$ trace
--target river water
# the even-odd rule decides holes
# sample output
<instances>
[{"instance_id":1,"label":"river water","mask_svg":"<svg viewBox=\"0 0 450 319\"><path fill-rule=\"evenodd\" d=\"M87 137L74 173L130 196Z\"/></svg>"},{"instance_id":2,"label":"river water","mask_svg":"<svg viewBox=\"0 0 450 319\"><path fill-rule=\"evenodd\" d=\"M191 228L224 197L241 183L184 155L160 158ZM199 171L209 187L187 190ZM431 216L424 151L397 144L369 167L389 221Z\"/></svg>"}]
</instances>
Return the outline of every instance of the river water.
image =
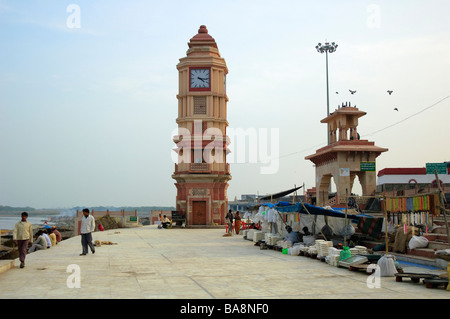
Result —
<instances>
[{"instance_id":1,"label":"river water","mask_svg":"<svg viewBox=\"0 0 450 319\"><path fill-rule=\"evenodd\" d=\"M0 214L0 229L5 230L13 230L16 223L20 221L21 219L20 214L17 216L1 216ZM49 215L32 215L34 216L29 215L27 221L34 225L38 225L42 224L49 219ZM51 214L50 217L51 219Z\"/></svg>"}]
</instances>

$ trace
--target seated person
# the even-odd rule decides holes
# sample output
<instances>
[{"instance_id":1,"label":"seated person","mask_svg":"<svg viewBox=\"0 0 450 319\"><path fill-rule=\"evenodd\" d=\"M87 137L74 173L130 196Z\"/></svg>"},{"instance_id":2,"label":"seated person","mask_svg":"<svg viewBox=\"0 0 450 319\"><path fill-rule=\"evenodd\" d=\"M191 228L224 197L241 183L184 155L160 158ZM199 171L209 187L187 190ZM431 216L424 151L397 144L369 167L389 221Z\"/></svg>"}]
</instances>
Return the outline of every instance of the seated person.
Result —
<instances>
[{"instance_id":1,"label":"seated person","mask_svg":"<svg viewBox=\"0 0 450 319\"><path fill-rule=\"evenodd\" d=\"M292 228L290 226L286 226L286 229L288 233L285 237L285 240L288 241L292 242L292 244L299 242L300 242L300 239L297 232L292 231Z\"/></svg>"},{"instance_id":2,"label":"seated person","mask_svg":"<svg viewBox=\"0 0 450 319\"><path fill-rule=\"evenodd\" d=\"M162 227L167 229L170 224L171 226L172 221L165 215L162 217L164 217L162 223Z\"/></svg>"},{"instance_id":3,"label":"seated person","mask_svg":"<svg viewBox=\"0 0 450 319\"><path fill-rule=\"evenodd\" d=\"M255 229L260 230L261 228L260 224L258 223L259 224L255 224L253 221L248 227L248 229Z\"/></svg>"},{"instance_id":4,"label":"seated person","mask_svg":"<svg viewBox=\"0 0 450 319\"><path fill-rule=\"evenodd\" d=\"M52 245L50 237L48 235L46 230L43 230L42 235L46 240L47 242L47 248L51 248Z\"/></svg>"},{"instance_id":5,"label":"seated person","mask_svg":"<svg viewBox=\"0 0 450 319\"><path fill-rule=\"evenodd\" d=\"M309 236L312 235L309 231L308 227L304 226L306 227L302 227L304 228L302 229L305 236Z\"/></svg>"},{"instance_id":6,"label":"seated person","mask_svg":"<svg viewBox=\"0 0 450 319\"><path fill-rule=\"evenodd\" d=\"M56 237L57 244L58 243L62 241L62 237L60 232L57 230L55 226L52 226L52 230Z\"/></svg>"},{"instance_id":7,"label":"seated person","mask_svg":"<svg viewBox=\"0 0 450 319\"><path fill-rule=\"evenodd\" d=\"M36 239L28 251L30 253L36 251L36 250L47 249L47 241L43 235L43 231L41 230L39 230L35 235Z\"/></svg>"},{"instance_id":8,"label":"seated person","mask_svg":"<svg viewBox=\"0 0 450 319\"><path fill-rule=\"evenodd\" d=\"M49 238L50 238L51 242L51 246L55 246L57 243L56 235L53 231L53 229L49 228L51 229L47 229L47 233Z\"/></svg>"}]
</instances>

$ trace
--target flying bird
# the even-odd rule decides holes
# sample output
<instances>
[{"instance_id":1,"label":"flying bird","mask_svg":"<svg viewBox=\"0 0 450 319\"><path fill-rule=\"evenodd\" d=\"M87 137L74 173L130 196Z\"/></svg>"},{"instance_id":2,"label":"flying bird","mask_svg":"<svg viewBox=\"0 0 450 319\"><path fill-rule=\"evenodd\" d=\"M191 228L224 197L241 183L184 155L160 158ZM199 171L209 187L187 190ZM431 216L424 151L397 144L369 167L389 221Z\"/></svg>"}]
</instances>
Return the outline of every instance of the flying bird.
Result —
<instances>
[{"instance_id":1,"label":"flying bird","mask_svg":"<svg viewBox=\"0 0 450 319\"><path fill-rule=\"evenodd\" d=\"M356 91L355 89L355 91L349 90L352 95L357 92Z\"/></svg>"},{"instance_id":2,"label":"flying bird","mask_svg":"<svg viewBox=\"0 0 450 319\"><path fill-rule=\"evenodd\" d=\"M394 108L395 111L398 111L398 108Z\"/></svg>"},{"instance_id":3,"label":"flying bird","mask_svg":"<svg viewBox=\"0 0 450 319\"><path fill-rule=\"evenodd\" d=\"M394 92L391 90L386 91L390 94L388 95L390 95Z\"/></svg>"}]
</instances>

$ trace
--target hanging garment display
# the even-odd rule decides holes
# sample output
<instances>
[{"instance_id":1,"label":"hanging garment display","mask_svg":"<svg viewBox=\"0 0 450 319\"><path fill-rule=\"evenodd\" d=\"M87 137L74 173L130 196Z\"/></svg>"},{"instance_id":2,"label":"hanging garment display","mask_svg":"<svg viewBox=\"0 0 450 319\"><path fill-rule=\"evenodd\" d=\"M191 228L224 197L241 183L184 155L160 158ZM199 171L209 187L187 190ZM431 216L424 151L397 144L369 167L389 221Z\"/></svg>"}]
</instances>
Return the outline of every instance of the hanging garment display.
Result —
<instances>
[{"instance_id":1,"label":"hanging garment display","mask_svg":"<svg viewBox=\"0 0 450 319\"><path fill-rule=\"evenodd\" d=\"M429 211L434 212L434 195L419 195L421 196L407 197L387 197L385 201L385 205L386 211L391 212L400 212L423 211Z\"/></svg>"}]
</instances>

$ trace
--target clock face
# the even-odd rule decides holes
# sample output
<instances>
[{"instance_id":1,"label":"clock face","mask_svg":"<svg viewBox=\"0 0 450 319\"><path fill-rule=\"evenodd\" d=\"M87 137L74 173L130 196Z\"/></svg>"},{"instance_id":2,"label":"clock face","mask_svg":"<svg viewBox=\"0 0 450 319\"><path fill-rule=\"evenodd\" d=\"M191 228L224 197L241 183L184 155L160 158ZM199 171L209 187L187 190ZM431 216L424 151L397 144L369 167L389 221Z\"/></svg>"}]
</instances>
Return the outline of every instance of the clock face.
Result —
<instances>
[{"instance_id":1,"label":"clock face","mask_svg":"<svg viewBox=\"0 0 450 319\"><path fill-rule=\"evenodd\" d=\"M210 88L210 69L208 68L191 68L190 71L190 89L193 90L206 90Z\"/></svg>"}]
</instances>

